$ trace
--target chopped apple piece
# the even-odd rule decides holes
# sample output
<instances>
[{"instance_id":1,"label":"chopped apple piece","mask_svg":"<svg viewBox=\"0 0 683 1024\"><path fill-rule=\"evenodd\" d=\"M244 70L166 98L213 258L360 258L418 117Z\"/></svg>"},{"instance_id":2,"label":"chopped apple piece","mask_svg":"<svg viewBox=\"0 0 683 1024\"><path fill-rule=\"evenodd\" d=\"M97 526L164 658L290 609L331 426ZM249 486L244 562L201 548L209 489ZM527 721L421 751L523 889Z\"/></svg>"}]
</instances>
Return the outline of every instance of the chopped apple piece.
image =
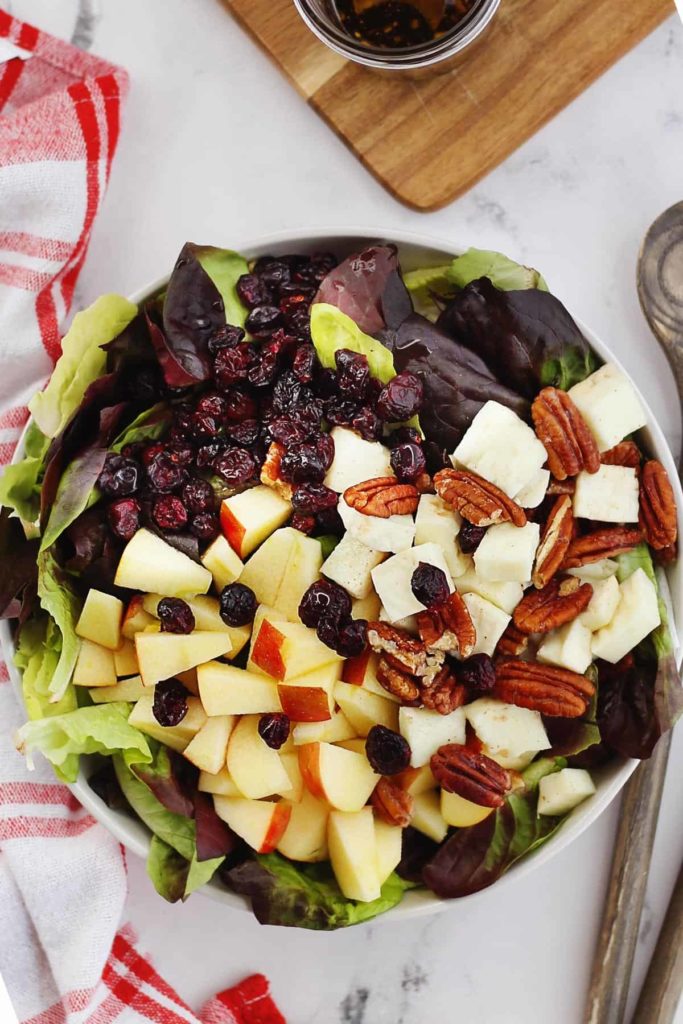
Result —
<instances>
[{"instance_id":1,"label":"chopped apple piece","mask_svg":"<svg viewBox=\"0 0 683 1024\"><path fill-rule=\"evenodd\" d=\"M251 660L265 673L280 681L291 679L311 672L318 668L341 660L338 654L318 639L314 630L308 628L301 623L274 621L268 617L264 617L251 652Z\"/></svg>"},{"instance_id":2,"label":"chopped apple piece","mask_svg":"<svg viewBox=\"0 0 683 1024\"><path fill-rule=\"evenodd\" d=\"M438 544L441 548L449 570L454 579L466 570L470 561L469 557L462 552L459 545L458 538L462 522L460 515L443 502L437 495L423 494L420 498L415 521L415 545L421 545L431 542Z\"/></svg>"},{"instance_id":3,"label":"chopped apple piece","mask_svg":"<svg viewBox=\"0 0 683 1024\"><path fill-rule=\"evenodd\" d=\"M601 465L597 473L580 472L576 478L576 486L573 498L573 509L575 517L614 523L636 523L639 517L639 485L637 471L632 467Z\"/></svg>"},{"instance_id":4,"label":"chopped apple piece","mask_svg":"<svg viewBox=\"0 0 683 1024\"><path fill-rule=\"evenodd\" d=\"M580 621L590 630L595 631L606 626L611 622L619 603L620 594L617 576L610 576L604 579L592 581L593 594L587 607L579 617Z\"/></svg>"},{"instance_id":5,"label":"chopped apple piece","mask_svg":"<svg viewBox=\"0 0 683 1024\"><path fill-rule=\"evenodd\" d=\"M378 780L372 768L364 755L322 742L306 744L298 748L299 763L306 787L314 796L325 799L335 808L346 811L358 811L366 804Z\"/></svg>"},{"instance_id":6,"label":"chopped apple piece","mask_svg":"<svg viewBox=\"0 0 683 1024\"><path fill-rule=\"evenodd\" d=\"M416 637L419 633L417 615L409 615L404 618L393 621L385 608L381 605L379 616L379 621L388 622L400 629L410 633Z\"/></svg>"},{"instance_id":7,"label":"chopped apple piece","mask_svg":"<svg viewBox=\"0 0 683 1024\"><path fill-rule=\"evenodd\" d=\"M364 440L355 431L336 425L331 432L335 452L333 461L324 479L324 484L338 493L343 493L348 487L367 480L394 475L390 462L390 451L381 442Z\"/></svg>"},{"instance_id":8,"label":"chopped apple piece","mask_svg":"<svg viewBox=\"0 0 683 1024\"><path fill-rule=\"evenodd\" d=\"M368 621L376 621L379 615L381 604L379 596L373 591L364 598L355 598L352 602L352 610L351 614L354 619L364 619Z\"/></svg>"},{"instance_id":9,"label":"chopped apple piece","mask_svg":"<svg viewBox=\"0 0 683 1024\"><path fill-rule=\"evenodd\" d=\"M131 676L139 674L139 669L134 642L130 639L123 637L121 644L114 652L114 658L116 673L118 677L122 677Z\"/></svg>"},{"instance_id":10,"label":"chopped apple piece","mask_svg":"<svg viewBox=\"0 0 683 1024\"><path fill-rule=\"evenodd\" d=\"M114 651L121 646L121 627L124 610L123 602L110 594L91 588L88 593L75 629L77 635Z\"/></svg>"},{"instance_id":11,"label":"chopped apple piece","mask_svg":"<svg viewBox=\"0 0 683 1024\"><path fill-rule=\"evenodd\" d=\"M399 710L399 720L400 732L407 741L411 749L411 766L417 768L428 764L432 756L440 746L450 743L464 744L466 736L466 722L463 708L459 708L447 715L442 715L435 711L424 708L414 708L403 706Z\"/></svg>"},{"instance_id":12,"label":"chopped apple piece","mask_svg":"<svg viewBox=\"0 0 683 1024\"><path fill-rule=\"evenodd\" d=\"M513 497L534 479L546 461L547 452L531 428L512 410L495 401L488 401L478 412L452 456L453 464L462 466L501 488L509 497Z\"/></svg>"},{"instance_id":13,"label":"chopped apple piece","mask_svg":"<svg viewBox=\"0 0 683 1024\"><path fill-rule=\"evenodd\" d=\"M392 623L425 610L425 606L414 595L411 588L411 579L414 571L421 562L435 566L444 572L451 592L454 588L449 570L441 547L435 543L427 542L394 555L381 565L374 568L371 573L374 586Z\"/></svg>"},{"instance_id":14,"label":"chopped apple piece","mask_svg":"<svg viewBox=\"0 0 683 1024\"><path fill-rule=\"evenodd\" d=\"M495 605L506 613L511 614L523 597L524 589L521 583L517 582L493 581L486 580L476 574L473 562L470 558L468 569L454 581L455 588L460 594L474 593Z\"/></svg>"},{"instance_id":15,"label":"chopped apple piece","mask_svg":"<svg viewBox=\"0 0 683 1024\"><path fill-rule=\"evenodd\" d=\"M537 508L541 503L545 497L550 479L550 472L546 469L540 469L536 475L514 497L515 502L523 508L528 509Z\"/></svg>"},{"instance_id":16,"label":"chopped apple piece","mask_svg":"<svg viewBox=\"0 0 683 1024\"><path fill-rule=\"evenodd\" d=\"M335 711L330 719L326 721L298 723L294 727L291 734L293 741L296 746L320 742L335 743L345 740L355 738L356 732L341 711Z\"/></svg>"},{"instance_id":17,"label":"chopped apple piece","mask_svg":"<svg viewBox=\"0 0 683 1024\"><path fill-rule=\"evenodd\" d=\"M286 680L278 684L278 691L283 710L293 722L318 722L330 719L334 709L334 688L341 675L343 662L337 661L321 667L303 675Z\"/></svg>"},{"instance_id":18,"label":"chopped apple piece","mask_svg":"<svg viewBox=\"0 0 683 1024\"><path fill-rule=\"evenodd\" d=\"M221 526L224 534L233 549L241 559L245 558L271 534L286 522L291 514L291 504L272 489L264 485L259 485L227 498L222 502L220 514Z\"/></svg>"},{"instance_id":19,"label":"chopped apple piece","mask_svg":"<svg viewBox=\"0 0 683 1024\"><path fill-rule=\"evenodd\" d=\"M334 697L337 703L359 736L366 737L373 725L382 725L394 731L398 730L398 707L396 703L370 692L362 687L339 681L334 688Z\"/></svg>"},{"instance_id":20,"label":"chopped apple piece","mask_svg":"<svg viewBox=\"0 0 683 1024\"><path fill-rule=\"evenodd\" d=\"M492 750L482 743L481 752L502 767L513 771L520 772L527 768L536 756L536 751L531 751L513 756L496 749Z\"/></svg>"},{"instance_id":21,"label":"chopped apple piece","mask_svg":"<svg viewBox=\"0 0 683 1024\"><path fill-rule=\"evenodd\" d=\"M105 703L121 701L134 702L142 697L146 689L139 675L135 675L117 682L115 685L98 687L93 687L89 692L93 703Z\"/></svg>"},{"instance_id":22,"label":"chopped apple piece","mask_svg":"<svg viewBox=\"0 0 683 1024\"><path fill-rule=\"evenodd\" d=\"M196 696L199 696L199 692L197 675L197 671L196 667L191 669L177 673L176 677L190 692Z\"/></svg>"},{"instance_id":23,"label":"chopped apple piece","mask_svg":"<svg viewBox=\"0 0 683 1024\"><path fill-rule=\"evenodd\" d=\"M235 726L235 716L217 716L209 718L192 739L184 751L184 756L200 770L216 775L225 765L229 738Z\"/></svg>"},{"instance_id":24,"label":"chopped apple piece","mask_svg":"<svg viewBox=\"0 0 683 1024\"><path fill-rule=\"evenodd\" d=\"M373 816L371 808L364 808L352 813L332 811L329 816L327 833L330 861L337 881L344 896L362 902L370 902L381 896L381 885L379 877L377 851Z\"/></svg>"},{"instance_id":25,"label":"chopped apple piece","mask_svg":"<svg viewBox=\"0 0 683 1024\"><path fill-rule=\"evenodd\" d=\"M282 527L271 534L254 552L245 565L240 581L251 588L260 604L276 607L278 592L298 538L303 536L299 531L290 527Z\"/></svg>"},{"instance_id":26,"label":"chopped apple piece","mask_svg":"<svg viewBox=\"0 0 683 1024\"><path fill-rule=\"evenodd\" d=\"M379 656L368 647L361 655L348 659L344 662L342 676L343 682L362 687L362 688L385 699L399 703L399 699L385 689L377 677L377 667L379 663Z\"/></svg>"},{"instance_id":27,"label":"chopped apple piece","mask_svg":"<svg viewBox=\"0 0 683 1024\"><path fill-rule=\"evenodd\" d=\"M615 575L618 568L618 564L614 559L605 558L592 563L588 563L582 566L572 569L565 570L567 574L592 582L595 580L603 580Z\"/></svg>"},{"instance_id":28,"label":"chopped apple piece","mask_svg":"<svg viewBox=\"0 0 683 1024\"><path fill-rule=\"evenodd\" d=\"M222 767L219 772L212 774L205 771L200 771L198 783L198 791L219 795L233 797L241 797L241 793L230 776L226 768Z\"/></svg>"},{"instance_id":29,"label":"chopped apple piece","mask_svg":"<svg viewBox=\"0 0 683 1024\"><path fill-rule=\"evenodd\" d=\"M372 593L372 570L387 557L384 553L372 550L354 538L349 533L345 533L340 541L322 565L321 573L344 588L354 598L363 599Z\"/></svg>"},{"instance_id":30,"label":"chopped apple piece","mask_svg":"<svg viewBox=\"0 0 683 1024\"><path fill-rule=\"evenodd\" d=\"M263 854L272 852L277 846L287 828L293 807L286 801L274 802L214 795L214 804L217 815L256 852Z\"/></svg>"},{"instance_id":31,"label":"chopped apple piece","mask_svg":"<svg viewBox=\"0 0 683 1024\"><path fill-rule=\"evenodd\" d=\"M411 819L411 826L438 843L442 842L447 833L448 826L441 813L440 794L438 790L429 790L414 797L413 815Z\"/></svg>"},{"instance_id":32,"label":"chopped apple piece","mask_svg":"<svg viewBox=\"0 0 683 1024\"><path fill-rule=\"evenodd\" d=\"M276 794L291 787L290 780L278 752L268 746L258 733L259 715L248 715L241 718L231 734L228 745L226 765L228 772L242 794L252 799L258 799Z\"/></svg>"},{"instance_id":33,"label":"chopped apple piece","mask_svg":"<svg viewBox=\"0 0 683 1024\"><path fill-rule=\"evenodd\" d=\"M282 711L275 681L264 676L255 674L249 671L214 661L202 663L197 670L199 693L203 705L209 717L229 715L258 714Z\"/></svg>"},{"instance_id":34,"label":"chopped apple piece","mask_svg":"<svg viewBox=\"0 0 683 1024\"><path fill-rule=\"evenodd\" d=\"M410 767L394 776L393 780L411 795L416 796L431 789L437 788L437 782L428 763L418 768Z\"/></svg>"},{"instance_id":35,"label":"chopped apple piece","mask_svg":"<svg viewBox=\"0 0 683 1024\"><path fill-rule=\"evenodd\" d=\"M638 568L633 574L620 584L620 600L614 615L609 624L594 634L592 644L593 657L601 658L613 664L619 661L660 625L661 619L657 591L654 585L642 568Z\"/></svg>"},{"instance_id":36,"label":"chopped apple piece","mask_svg":"<svg viewBox=\"0 0 683 1024\"><path fill-rule=\"evenodd\" d=\"M232 646L225 655L229 660L233 660L248 642L251 635L251 628L249 624L238 627L233 627L226 624L220 616L220 605L217 598L209 596L199 595L185 598L195 618L195 630L202 631L219 632L229 635ZM143 599L143 606L151 615L156 616L158 603L162 595L150 594Z\"/></svg>"},{"instance_id":37,"label":"chopped apple piece","mask_svg":"<svg viewBox=\"0 0 683 1024\"><path fill-rule=\"evenodd\" d=\"M538 814L557 816L564 815L573 809L584 800L595 793L596 789L590 774L585 769L565 768L557 772L545 776L539 781Z\"/></svg>"},{"instance_id":38,"label":"chopped apple piece","mask_svg":"<svg viewBox=\"0 0 683 1024\"><path fill-rule=\"evenodd\" d=\"M338 745L343 748L357 753L365 755L366 753L366 742L365 738L357 737L356 738L344 740L339 742Z\"/></svg>"},{"instance_id":39,"label":"chopped apple piece","mask_svg":"<svg viewBox=\"0 0 683 1024\"><path fill-rule=\"evenodd\" d=\"M280 757L281 761L289 780L289 785L285 787L277 794L293 803L299 803L302 799L305 790L303 778L298 761L298 755L295 750L288 752L280 753Z\"/></svg>"},{"instance_id":40,"label":"chopped apple piece","mask_svg":"<svg viewBox=\"0 0 683 1024\"><path fill-rule=\"evenodd\" d=\"M206 721L206 715L198 698L192 696L187 698L187 712L178 725L165 727L158 722L153 712L153 704L154 696L153 692L148 691L137 701L128 719L129 724L136 727L142 732L165 744L178 752L182 752Z\"/></svg>"},{"instance_id":41,"label":"chopped apple piece","mask_svg":"<svg viewBox=\"0 0 683 1024\"><path fill-rule=\"evenodd\" d=\"M628 379L614 364L607 363L588 377L571 388L568 393L594 436L600 452L609 450L631 433L646 425L647 418L637 393Z\"/></svg>"},{"instance_id":42,"label":"chopped apple piece","mask_svg":"<svg viewBox=\"0 0 683 1024\"><path fill-rule=\"evenodd\" d=\"M352 508L341 498L338 505L338 511L348 533L371 550L383 552L398 552L411 547L415 534L415 523L412 515L394 515L384 518L364 514Z\"/></svg>"},{"instance_id":43,"label":"chopped apple piece","mask_svg":"<svg viewBox=\"0 0 683 1024\"><path fill-rule=\"evenodd\" d=\"M86 639L82 638L73 676L73 684L77 686L98 687L113 687L117 682L114 655L110 649Z\"/></svg>"},{"instance_id":44,"label":"chopped apple piece","mask_svg":"<svg viewBox=\"0 0 683 1024\"><path fill-rule=\"evenodd\" d=\"M374 824L375 830L375 840L377 855L377 863L380 887L382 886L400 862L402 853L403 828L392 826L382 821L375 820Z\"/></svg>"},{"instance_id":45,"label":"chopped apple piece","mask_svg":"<svg viewBox=\"0 0 683 1024\"><path fill-rule=\"evenodd\" d=\"M320 540L306 536L295 529L296 538L283 577L280 583L274 605L280 611L292 622L300 622L298 609L304 594L313 583L319 579L323 558Z\"/></svg>"},{"instance_id":46,"label":"chopped apple piece","mask_svg":"<svg viewBox=\"0 0 683 1024\"><path fill-rule=\"evenodd\" d=\"M300 802L293 805L287 828L277 845L278 852L292 860L308 863L323 861L329 859L327 840L327 826L330 809L326 802L319 800L304 790Z\"/></svg>"},{"instance_id":47,"label":"chopped apple piece","mask_svg":"<svg viewBox=\"0 0 683 1024\"><path fill-rule=\"evenodd\" d=\"M143 607L143 598L139 595L134 595L131 599L126 609L122 624L121 633L124 638L133 639L136 632L141 631L150 625L154 623L154 618L145 611Z\"/></svg>"},{"instance_id":48,"label":"chopped apple piece","mask_svg":"<svg viewBox=\"0 0 683 1024\"><path fill-rule=\"evenodd\" d=\"M541 715L536 711L509 704L494 698L484 697L465 706L464 713L478 738L491 752L491 756L496 760L499 753L509 757L515 757L549 748L550 744Z\"/></svg>"},{"instance_id":49,"label":"chopped apple piece","mask_svg":"<svg viewBox=\"0 0 683 1024\"><path fill-rule=\"evenodd\" d=\"M228 585L239 578L244 568L244 563L230 545L224 536L218 536L209 546L201 558L202 564L211 573L216 590L220 592Z\"/></svg>"},{"instance_id":50,"label":"chopped apple piece","mask_svg":"<svg viewBox=\"0 0 683 1024\"><path fill-rule=\"evenodd\" d=\"M533 564L540 537L540 529L537 523L530 522L520 528L508 523L492 526L486 532L473 557L477 574L487 580L527 583L531 578Z\"/></svg>"},{"instance_id":51,"label":"chopped apple piece","mask_svg":"<svg viewBox=\"0 0 683 1024\"><path fill-rule=\"evenodd\" d=\"M476 631L476 642L471 654L479 654L483 653L492 656L501 637L510 622L511 617L494 604L477 594L472 592L463 594L463 601L468 609Z\"/></svg>"},{"instance_id":52,"label":"chopped apple piece","mask_svg":"<svg viewBox=\"0 0 683 1024\"><path fill-rule=\"evenodd\" d=\"M441 803L440 808L442 816L447 825L462 828L473 826L482 821L493 812L493 808L479 805L456 794L441 790Z\"/></svg>"},{"instance_id":53,"label":"chopped apple piece","mask_svg":"<svg viewBox=\"0 0 683 1024\"><path fill-rule=\"evenodd\" d=\"M287 621L285 616L277 610L266 605L261 604L257 608L252 625L249 656L247 662L247 669L252 672L267 676L253 660L253 650L262 624L265 618L268 618L271 623Z\"/></svg>"},{"instance_id":54,"label":"chopped apple piece","mask_svg":"<svg viewBox=\"0 0 683 1024\"><path fill-rule=\"evenodd\" d=\"M145 529L140 529L126 545L121 556L114 581L116 586L146 592L152 592L179 597L206 593L211 585L212 579L210 572L156 535Z\"/></svg>"},{"instance_id":55,"label":"chopped apple piece","mask_svg":"<svg viewBox=\"0 0 683 1024\"><path fill-rule=\"evenodd\" d=\"M231 648L231 641L227 634L209 631L195 631L186 635L160 632L156 633L139 633L135 635L136 652L140 669L140 674L146 686L151 686L162 680L177 676L179 672L185 671L229 652Z\"/></svg>"},{"instance_id":56,"label":"chopped apple piece","mask_svg":"<svg viewBox=\"0 0 683 1024\"><path fill-rule=\"evenodd\" d=\"M538 650L537 655L539 661L582 674L587 670L592 660L591 646L592 636L591 631L583 624L580 617L547 634Z\"/></svg>"}]
</instances>

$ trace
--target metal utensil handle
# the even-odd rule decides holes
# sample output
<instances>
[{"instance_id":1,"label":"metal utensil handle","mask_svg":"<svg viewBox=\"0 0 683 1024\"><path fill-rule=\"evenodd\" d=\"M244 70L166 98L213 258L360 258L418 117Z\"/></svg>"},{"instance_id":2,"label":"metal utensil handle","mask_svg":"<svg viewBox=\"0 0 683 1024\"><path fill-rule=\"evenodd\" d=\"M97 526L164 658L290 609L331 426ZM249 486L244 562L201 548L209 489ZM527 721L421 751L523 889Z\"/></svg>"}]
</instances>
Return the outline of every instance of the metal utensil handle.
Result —
<instances>
[{"instance_id":1,"label":"metal utensil handle","mask_svg":"<svg viewBox=\"0 0 683 1024\"><path fill-rule=\"evenodd\" d=\"M683 989L683 865L677 879L665 918L661 929L648 971L631 1024L672 1024Z\"/></svg>"},{"instance_id":2,"label":"metal utensil handle","mask_svg":"<svg viewBox=\"0 0 683 1024\"><path fill-rule=\"evenodd\" d=\"M640 765L625 787L608 888L595 955L584 1024L624 1024L630 980L664 780L671 741L670 731L660 739L651 758Z\"/></svg>"}]
</instances>

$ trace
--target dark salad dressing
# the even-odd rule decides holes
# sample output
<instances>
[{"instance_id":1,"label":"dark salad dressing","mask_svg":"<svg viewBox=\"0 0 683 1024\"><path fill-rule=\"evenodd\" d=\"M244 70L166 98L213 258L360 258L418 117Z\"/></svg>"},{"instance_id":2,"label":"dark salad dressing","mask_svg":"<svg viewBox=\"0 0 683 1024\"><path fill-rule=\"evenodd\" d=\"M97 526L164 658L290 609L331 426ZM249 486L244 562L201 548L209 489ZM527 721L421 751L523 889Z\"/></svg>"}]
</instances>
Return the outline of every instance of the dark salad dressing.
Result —
<instances>
[{"instance_id":1,"label":"dark salad dressing","mask_svg":"<svg viewBox=\"0 0 683 1024\"><path fill-rule=\"evenodd\" d=\"M393 49L406 48L431 42L455 28L474 6L476 0L445 0L442 10L434 18L429 9L434 9L434 3L409 3L402 0L387 0L370 6L356 0L335 0L334 6L343 30L350 36L364 44L382 48Z\"/></svg>"}]
</instances>

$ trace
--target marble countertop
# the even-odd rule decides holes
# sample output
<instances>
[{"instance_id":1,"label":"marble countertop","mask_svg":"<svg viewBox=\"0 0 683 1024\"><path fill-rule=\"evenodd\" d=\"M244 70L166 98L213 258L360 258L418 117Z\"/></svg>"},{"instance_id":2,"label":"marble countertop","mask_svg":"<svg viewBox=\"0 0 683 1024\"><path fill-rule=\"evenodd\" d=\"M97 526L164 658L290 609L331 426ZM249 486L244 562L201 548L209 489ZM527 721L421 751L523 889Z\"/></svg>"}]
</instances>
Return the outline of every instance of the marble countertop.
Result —
<instances>
[{"instance_id":1,"label":"marble countertop","mask_svg":"<svg viewBox=\"0 0 683 1024\"><path fill-rule=\"evenodd\" d=\"M681 199L683 25L673 16L488 177L449 208L427 216L407 210L389 196L284 81L217 0L103 0L92 30L92 50L128 68L132 81L113 176L78 287L77 302L86 304L102 291L128 292L168 270L185 239L231 245L280 229L352 224L420 231L457 244L495 248L542 269L553 290L617 352L642 387L676 451L681 439L680 407L668 368L641 315L634 286L638 246L649 224L664 208ZM618 813L616 804L565 852L499 894L495 888L438 916L389 925L382 922L331 935L270 929L198 895L182 906L166 906L152 891L141 862L131 857L128 914L157 965L192 1006L249 972L264 970L290 1024L413 1024L457 1020L467 1024L578 1024L581 1020ZM638 948L635 982L642 978L683 852L683 818L677 781L683 772L683 731L674 743ZM70 35L73 0L12 0L11 11L61 35Z\"/></svg>"}]
</instances>

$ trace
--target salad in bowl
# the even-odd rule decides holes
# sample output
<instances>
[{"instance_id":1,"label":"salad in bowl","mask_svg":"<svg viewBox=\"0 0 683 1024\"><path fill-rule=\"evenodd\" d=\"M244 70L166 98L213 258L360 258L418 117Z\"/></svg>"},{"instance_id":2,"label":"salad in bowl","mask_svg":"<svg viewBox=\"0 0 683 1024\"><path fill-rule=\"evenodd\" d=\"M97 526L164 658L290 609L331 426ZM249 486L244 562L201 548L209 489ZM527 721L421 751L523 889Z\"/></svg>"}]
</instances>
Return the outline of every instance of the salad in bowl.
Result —
<instances>
[{"instance_id":1,"label":"salad in bowl","mask_svg":"<svg viewBox=\"0 0 683 1024\"><path fill-rule=\"evenodd\" d=\"M173 902L206 885L250 902L259 922L322 929L356 924L418 897L427 907L485 889L624 783L631 759L646 758L683 709L672 613L681 606L677 548L681 492L668 451L636 389L616 363L601 356L539 274L496 253L471 249L454 258L416 260L410 246L366 241L334 251L303 245L248 259L231 250L186 243L169 277L134 302L109 294L75 317L50 382L35 398L19 454L1 480L4 641L14 657L27 716L16 743L30 761L38 751L116 833L146 849L149 875L160 895Z\"/></svg>"}]
</instances>

